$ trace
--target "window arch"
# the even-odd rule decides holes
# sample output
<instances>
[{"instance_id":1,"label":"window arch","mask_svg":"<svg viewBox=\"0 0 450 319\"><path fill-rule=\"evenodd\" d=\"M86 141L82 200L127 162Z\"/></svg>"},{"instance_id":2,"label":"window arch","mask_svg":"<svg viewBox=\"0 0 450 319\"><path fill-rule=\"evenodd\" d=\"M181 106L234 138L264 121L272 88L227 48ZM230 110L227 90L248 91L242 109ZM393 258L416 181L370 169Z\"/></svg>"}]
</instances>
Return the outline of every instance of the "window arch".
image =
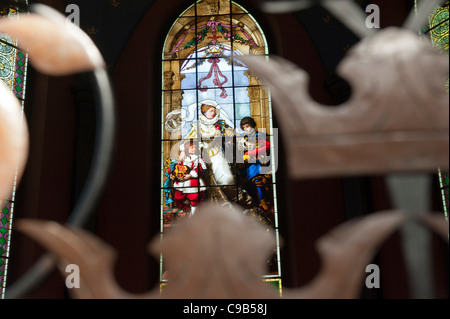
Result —
<instances>
[{"instance_id":1,"label":"window arch","mask_svg":"<svg viewBox=\"0 0 450 319\"><path fill-rule=\"evenodd\" d=\"M19 49L17 40L12 38L8 34L0 33L0 78L3 82L19 100L22 106L22 114L25 101L26 78L28 58L26 53ZM1 299L4 299L6 283L9 254L9 248L15 201L16 182L14 183L11 195L7 198L0 198L0 285ZM18 6L14 6L0 7L0 14L1 18L6 18L15 19L22 11L20 4L28 5L26 0L17 0Z\"/></svg>"},{"instance_id":2,"label":"window arch","mask_svg":"<svg viewBox=\"0 0 450 319\"><path fill-rule=\"evenodd\" d=\"M277 248L269 262L268 271L264 277L281 290L281 268L278 238L278 216L275 174L276 170L275 145L277 141L273 127L270 97L257 78L243 63L233 57L244 55L268 55L268 48L265 36L257 22L243 7L230 0L197 0L177 18L166 38L162 54L162 77L161 184L161 235L180 219L194 214L199 205L205 202L225 201L230 210L240 206L247 213L263 222L275 235ZM166 280L164 259L161 257L160 279L163 286Z\"/></svg>"}]
</instances>

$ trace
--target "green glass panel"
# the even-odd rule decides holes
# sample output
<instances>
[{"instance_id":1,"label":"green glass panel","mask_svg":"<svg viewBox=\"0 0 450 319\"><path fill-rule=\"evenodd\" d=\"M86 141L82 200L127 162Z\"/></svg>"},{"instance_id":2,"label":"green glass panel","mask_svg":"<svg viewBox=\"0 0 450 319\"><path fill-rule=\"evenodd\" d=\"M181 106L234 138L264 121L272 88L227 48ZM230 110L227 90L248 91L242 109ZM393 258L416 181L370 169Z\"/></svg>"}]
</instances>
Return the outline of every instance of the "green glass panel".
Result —
<instances>
[{"instance_id":1,"label":"green glass panel","mask_svg":"<svg viewBox=\"0 0 450 319\"><path fill-rule=\"evenodd\" d=\"M17 41L7 34L0 33L0 38L2 41L0 47L0 79L11 91L14 95L22 101L22 108L24 102L27 62L27 55L23 52L17 49ZM15 189L13 189L8 198L0 198L0 254L2 258L0 260L0 295L2 299L4 295L6 276L6 270L8 258L8 248L14 203L10 200L14 198ZM26 0L18 0L15 2L26 5L19 8L9 5L0 7L0 13L3 19L17 19L19 12L23 12L29 2ZM2 150L6 152L7 150Z\"/></svg>"},{"instance_id":2,"label":"green glass panel","mask_svg":"<svg viewBox=\"0 0 450 319\"><path fill-rule=\"evenodd\" d=\"M6 263L6 259L2 257L0 259L0 287L1 297L3 300L3 292L5 284L6 278L5 273Z\"/></svg>"}]
</instances>

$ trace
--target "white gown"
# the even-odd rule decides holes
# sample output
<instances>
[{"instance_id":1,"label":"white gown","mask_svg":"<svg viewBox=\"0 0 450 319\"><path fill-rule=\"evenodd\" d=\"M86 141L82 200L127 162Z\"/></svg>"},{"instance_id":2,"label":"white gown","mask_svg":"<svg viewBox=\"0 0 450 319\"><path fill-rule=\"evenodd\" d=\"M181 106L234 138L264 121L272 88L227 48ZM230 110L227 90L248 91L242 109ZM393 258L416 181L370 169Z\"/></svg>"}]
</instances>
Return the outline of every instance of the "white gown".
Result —
<instances>
[{"instance_id":1,"label":"white gown","mask_svg":"<svg viewBox=\"0 0 450 319\"><path fill-rule=\"evenodd\" d=\"M229 164L225 158L221 143L221 137L217 139L214 139L216 132L216 124L219 119L220 114L219 111L213 119L206 118L203 114L199 113L199 122L192 125L192 130L188 133L184 139L195 139L199 137L198 130L200 130L202 140L199 145L202 152L202 156L206 163L211 163L211 170L217 185L232 185L235 183L233 174L232 173ZM184 151L184 143L182 143L180 147L180 151Z\"/></svg>"}]
</instances>

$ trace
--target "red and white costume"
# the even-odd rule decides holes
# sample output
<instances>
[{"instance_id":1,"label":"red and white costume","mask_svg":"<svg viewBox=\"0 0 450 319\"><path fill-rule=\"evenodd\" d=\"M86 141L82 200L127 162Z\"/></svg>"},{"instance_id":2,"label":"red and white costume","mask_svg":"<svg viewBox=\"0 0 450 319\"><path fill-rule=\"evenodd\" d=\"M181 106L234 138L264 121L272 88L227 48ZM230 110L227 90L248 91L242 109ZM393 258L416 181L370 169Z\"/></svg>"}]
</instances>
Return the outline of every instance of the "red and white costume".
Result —
<instances>
[{"instance_id":1,"label":"red and white costume","mask_svg":"<svg viewBox=\"0 0 450 319\"><path fill-rule=\"evenodd\" d=\"M186 208L184 202L187 198L189 200L191 207L196 207L198 203L204 199L204 193L203 193L206 189L204 181L199 177L203 171L207 168L204 160L197 155L189 155L184 159L183 164L187 166L190 170L189 174L192 175L190 179L182 181L175 181L173 187L174 185L175 191L174 198L175 202L179 208Z\"/></svg>"}]
</instances>

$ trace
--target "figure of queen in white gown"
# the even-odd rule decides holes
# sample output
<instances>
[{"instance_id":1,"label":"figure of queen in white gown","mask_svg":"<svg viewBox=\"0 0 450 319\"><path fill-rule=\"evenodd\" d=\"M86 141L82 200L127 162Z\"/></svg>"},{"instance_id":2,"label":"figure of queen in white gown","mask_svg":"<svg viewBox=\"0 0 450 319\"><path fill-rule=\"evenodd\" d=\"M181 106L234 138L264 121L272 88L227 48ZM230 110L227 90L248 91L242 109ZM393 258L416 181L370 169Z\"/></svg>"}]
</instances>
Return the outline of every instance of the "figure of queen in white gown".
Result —
<instances>
[{"instance_id":1,"label":"figure of queen in white gown","mask_svg":"<svg viewBox=\"0 0 450 319\"><path fill-rule=\"evenodd\" d=\"M231 202L238 203L245 208L249 208L253 206L253 199L243 189L237 190L234 176L227 158L232 162L233 156L233 149L232 145L227 145L232 143L235 132L233 128L234 125L227 115L215 101L210 100L206 100L190 107L188 120L193 118L192 113L198 112L198 121L193 123L189 132L182 138L185 140L198 140L202 157L209 167L207 171L210 175L207 183L211 186L221 186L210 188L210 197L214 197L225 202ZM185 156L184 143L181 143L180 150L180 159L182 160ZM230 147L224 149L223 144Z\"/></svg>"}]
</instances>

